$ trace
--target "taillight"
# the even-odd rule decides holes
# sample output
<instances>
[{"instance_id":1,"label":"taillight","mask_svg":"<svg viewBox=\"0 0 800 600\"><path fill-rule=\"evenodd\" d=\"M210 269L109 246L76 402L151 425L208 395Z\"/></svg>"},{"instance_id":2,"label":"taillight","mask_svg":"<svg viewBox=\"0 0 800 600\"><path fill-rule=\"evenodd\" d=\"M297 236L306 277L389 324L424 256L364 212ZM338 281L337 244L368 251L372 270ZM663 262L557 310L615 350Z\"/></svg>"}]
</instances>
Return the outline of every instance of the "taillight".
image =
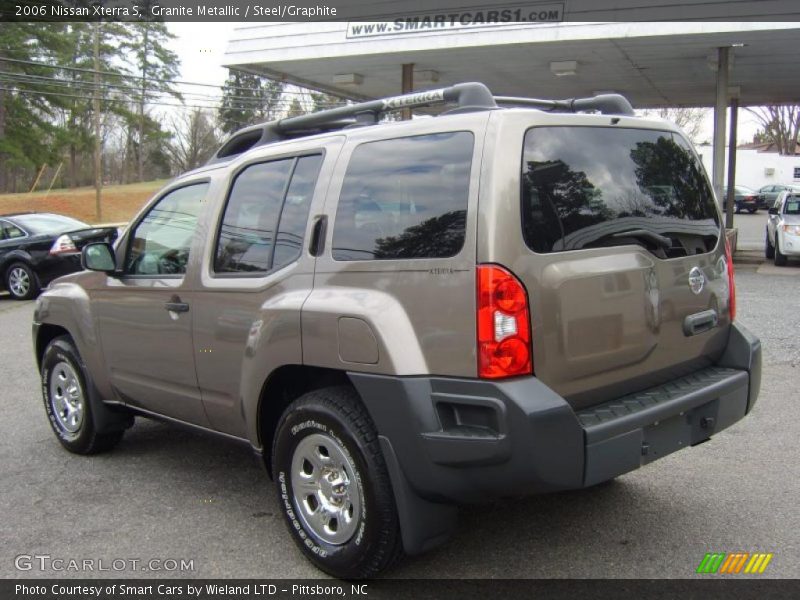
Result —
<instances>
[{"instance_id":1,"label":"taillight","mask_svg":"<svg viewBox=\"0 0 800 600\"><path fill-rule=\"evenodd\" d=\"M496 265L478 265L477 270L477 316L478 372L479 377L492 379L532 374L530 327L530 318L527 294L520 281L504 268Z\"/></svg>"},{"instance_id":2,"label":"taillight","mask_svg":"<svg viewBox=\"0 0 800 600\"><path fill-rule=\"evenodd\" d=\"M53 244L49 252L52 255L66 254L79 252L70 236L65 234L58 237Z\"/></svg>"},{"instance_id":3,"label":"taillight","mask_svg":"<svg viewBox=\"0 0 800 600\"><path fill-rule=\"evenodd\" d=\"M726 237L725 246L725 253L727 265L727 270L729 294L729 312L731 321L735 320L736 310L736 301L735 286L734 267L730 245L728 240Z\"/></svg>"}]
</instances>

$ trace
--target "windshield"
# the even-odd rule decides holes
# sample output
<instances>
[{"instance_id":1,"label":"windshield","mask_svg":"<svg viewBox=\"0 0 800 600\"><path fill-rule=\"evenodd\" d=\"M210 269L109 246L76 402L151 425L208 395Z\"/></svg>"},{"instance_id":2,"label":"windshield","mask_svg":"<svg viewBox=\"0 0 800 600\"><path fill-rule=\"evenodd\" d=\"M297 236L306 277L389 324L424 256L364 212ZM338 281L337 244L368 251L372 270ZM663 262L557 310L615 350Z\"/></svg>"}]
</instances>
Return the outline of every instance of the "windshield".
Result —
<instances>
[{"instance_id":1,"label":"windshield","mask_svg":"<svg viewBox=\"0 0 800 600\"><path fill-rule=\"evenodd\" d=\"M90 228L88 224L66 216L50 214L31 214L15 216L14 221L31 234L35 235L40 234L58 234L83 229Z\"/></svg>"},{"instance_id":2,"label":"windshield","mask_svg":"<svg viewBox=\"0 0 800 600\"><path fill-rule=\"evenodd\" d=\"M640 244L652 249L662 258L711 251L718 241L719 227L717 212L710 187L698 159L686 141L672 132L629 128L560 126L531 128L525 135L522 171L522 203L523 233L527 245L536 252L545 253L601 246ZM671 244L665 245L653 233L666 238Z\"/></svg>"},{"instance_id":3,"label":"windshield","mask_svg":"<svg viewBox=\"0 0 800 600\"><path fill-rule=\"evenodd\" d=\"M785 202L784 209L784 214L791 215L800 215L800 196L793 196L788 196Z\"/></svg>"}]
</instances>

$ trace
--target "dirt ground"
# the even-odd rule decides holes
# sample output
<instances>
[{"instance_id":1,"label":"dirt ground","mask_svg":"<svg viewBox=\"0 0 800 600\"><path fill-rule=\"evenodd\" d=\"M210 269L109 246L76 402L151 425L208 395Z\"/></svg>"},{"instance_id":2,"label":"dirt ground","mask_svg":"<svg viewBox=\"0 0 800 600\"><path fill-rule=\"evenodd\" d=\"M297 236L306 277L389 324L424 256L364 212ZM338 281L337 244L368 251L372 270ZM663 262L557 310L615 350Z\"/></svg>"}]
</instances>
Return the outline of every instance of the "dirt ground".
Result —
<instances>
[{"instance_id":1,"label":"dirt ground","mask_svg":"<svg viewBox=\"0 0 800 600\"><path fill-rule=\"evenodd\" d=\"M49 194L45 192L0 195L0 214L28 211L51 212L70 216L91 224L100 222L107 223L127 222L157 190L163 186L165 180L103 187L101 201L102 214L99 220L95 214L95 191L93 187L53 190Z\"/></svg>"}]
</instances>

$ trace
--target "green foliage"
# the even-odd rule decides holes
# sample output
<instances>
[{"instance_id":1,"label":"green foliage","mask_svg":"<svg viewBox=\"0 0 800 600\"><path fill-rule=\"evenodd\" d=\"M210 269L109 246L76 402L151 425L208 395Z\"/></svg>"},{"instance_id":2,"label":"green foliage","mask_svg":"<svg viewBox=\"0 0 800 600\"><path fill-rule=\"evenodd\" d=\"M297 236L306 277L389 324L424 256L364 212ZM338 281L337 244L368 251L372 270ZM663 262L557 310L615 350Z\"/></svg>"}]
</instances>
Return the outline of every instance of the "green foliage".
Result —
<instances>
[{"instance_id":1,"label":"green foliage","mask_svg":"<svg viewBox=\"0 0 800 600\"><path fill-rule=\"evenodd\" d=\"M328 109L346 105L347 101L344 99L334 95L322 92L311 92L312 106L312 112L316 112Z\"/></svg>"},{"instance_id":2,"label":"green foliage","mask_svg":"<svg viewBox=\"0 0 800 600\"><path fill-rule=\"evenodd\" d=\"M223 87L222 102L218 115L221 131L229 134L243 127L254 124L278 118L285 85L281 82L264 78L253 74L229 69L229 75Z\"/></svg>"},{"instance_id":3,"label":"green foliage","mask_svg":"<svg viewBox=\"0 0 800 600\"><path fill-rule=\"evenodd\" d=\"M54 87L48 80L49 71L43 67L5 61L4 58L26 61L51 62L68 44L63 36L64 25L57 23L6 23L0 29L0 190L6 191L10 173L22 169L31 169L53 158L56 151L55 144L57 129L52 120L56 112L63 104L63 99L56 96L46 96L40 92L52 91Z\"/></svg>"}]
</instances>

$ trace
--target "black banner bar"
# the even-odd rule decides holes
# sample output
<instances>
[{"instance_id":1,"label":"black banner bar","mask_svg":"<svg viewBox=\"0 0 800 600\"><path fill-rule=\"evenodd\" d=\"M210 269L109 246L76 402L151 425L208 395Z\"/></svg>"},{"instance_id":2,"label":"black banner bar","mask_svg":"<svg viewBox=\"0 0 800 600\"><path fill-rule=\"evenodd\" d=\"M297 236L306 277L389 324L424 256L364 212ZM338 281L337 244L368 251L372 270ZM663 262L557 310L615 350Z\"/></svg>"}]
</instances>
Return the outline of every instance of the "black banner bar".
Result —
<instances>
[{"instance_id":1,"label":"black banner bar","mask_svg":"<svg viewBox=\"0 0 800 600\"><path fill-rule=\"evenodd\" d=\"M220 580L116 579L0 580L0 597L4 600L189 600L267 600L335 598L349 600L401 598L455 600L498 600L526 598L583 598L595 600L679 598L683 600L725 598L764 600L800 597L800 580L750 579L714 575L707 578L679 580L633 580L629 579L577 580L496 580L485 579L463 580L410 580L390 579L346 582L337 580Z\"/></svg>"}]
</instances>

